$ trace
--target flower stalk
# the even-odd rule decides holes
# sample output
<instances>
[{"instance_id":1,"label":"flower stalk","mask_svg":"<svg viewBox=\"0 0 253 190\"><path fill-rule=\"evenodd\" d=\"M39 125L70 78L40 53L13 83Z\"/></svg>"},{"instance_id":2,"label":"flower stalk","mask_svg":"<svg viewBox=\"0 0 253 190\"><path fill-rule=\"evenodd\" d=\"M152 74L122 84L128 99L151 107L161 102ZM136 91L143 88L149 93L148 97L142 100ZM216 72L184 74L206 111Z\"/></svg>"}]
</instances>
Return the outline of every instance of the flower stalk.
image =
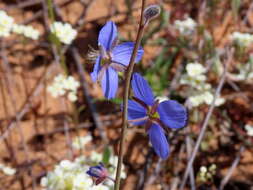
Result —
<instances>
[{"instance_id":1,"label":"flower stalk","mask_svg":"<svg viewBox=\"0 0 253 190\"><path fill-rule=\"evenodd\" d=\"M128 122L128 105L129 93L131 77L132 76L135 59L137 52L139 48L144 31L145 27L145 25L143 17L144 9L146 0L142 0L141 16L140 19L139 27L133 52L132 53L130 60L129 65L126 72L125 77L125 88L123 99L123 121L122 125L121 132L120 144L118 161L117 166L116 178L115 183L114 190L119 190L120 186L120 180L122 164L123 160L124 144L125 138L125 134Z\"/></svg>"}]
</instances>

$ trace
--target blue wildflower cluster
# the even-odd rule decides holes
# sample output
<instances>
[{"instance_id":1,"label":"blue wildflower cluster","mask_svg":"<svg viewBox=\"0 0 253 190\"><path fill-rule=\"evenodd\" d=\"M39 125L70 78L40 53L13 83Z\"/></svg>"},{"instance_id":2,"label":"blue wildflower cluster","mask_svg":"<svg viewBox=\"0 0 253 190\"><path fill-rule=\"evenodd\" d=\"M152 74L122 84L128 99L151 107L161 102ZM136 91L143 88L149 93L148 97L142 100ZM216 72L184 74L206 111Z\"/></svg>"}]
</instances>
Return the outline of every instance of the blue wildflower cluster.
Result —
<instances>
[{"instance_id":1,"label":"blue wildflower cluster","mask_svg":"<svg viewBox=\"0 0 253 190\"><path fill-rule=\"evenodd\" d=\"M128 102L129 105L128 110L128 117L129 123L136 125L144 125L149 136L150 141L157 155L163 159L166 159L169 155L169 145L165 133L170 129L178 129L184 127L187 122L187 109L177 102L172 100L168 100L161 102L155 100L152 90L145 79L139 73L133 73L131 84L134 96ZM134 47L134 42L127 42L117 45L117 29L115 23L109 20L100 31L98 39L99 53L98 57L96 59L93 71L90 76L94 82L99 82L103 90L104 96L108 99L115 98L118 87L118 73L127 70ZM144 52L143 48L141 47L137 50L137 55L135 59L135 63L140 61Z\"/></svg>"}]
</instances>

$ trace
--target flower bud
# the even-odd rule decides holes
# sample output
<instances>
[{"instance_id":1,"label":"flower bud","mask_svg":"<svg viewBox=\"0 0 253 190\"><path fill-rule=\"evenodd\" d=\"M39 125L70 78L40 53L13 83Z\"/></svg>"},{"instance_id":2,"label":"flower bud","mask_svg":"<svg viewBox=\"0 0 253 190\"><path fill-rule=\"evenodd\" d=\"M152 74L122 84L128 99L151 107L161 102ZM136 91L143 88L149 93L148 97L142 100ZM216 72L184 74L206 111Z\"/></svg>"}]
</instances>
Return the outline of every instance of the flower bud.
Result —
<instances>
[{"instance_id":1,"label":"flower bud","mask_svg":"<svg viewBox=\"0 0 253 190\"><path fill-rule=\"evenodd\" d=\"M147 23L151 20L155 18L160 15L161 10L160 6L156 5L151 5L147 7L144 11L144 15L145 23Z\"/></svg>"},{"instance_id":2,"label":"flower bud","mask_svg":"<svg viewBox=\"0 0 253 190\"><path fill-rule=\"evenodd\" d=\"M95 178L95 184L97 185L101 183L108 177L110 176L108 176L108 172L107 170L101 162L99 165L90 167L88 171L86 173L92 177Z\"/></svg>"}]
</instances>

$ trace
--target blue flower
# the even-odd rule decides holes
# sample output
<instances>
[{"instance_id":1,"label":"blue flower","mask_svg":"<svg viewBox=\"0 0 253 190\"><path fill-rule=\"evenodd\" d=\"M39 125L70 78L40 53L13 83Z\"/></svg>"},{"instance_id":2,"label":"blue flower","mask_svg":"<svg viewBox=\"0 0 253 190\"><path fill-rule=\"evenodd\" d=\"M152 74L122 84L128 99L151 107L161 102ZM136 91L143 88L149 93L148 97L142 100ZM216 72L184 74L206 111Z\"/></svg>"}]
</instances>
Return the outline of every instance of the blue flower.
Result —
<instances>
[{"instance_id":1,"label":"blue flower","mask_svg":"<svg viewBox=\"0 0 253 190\"><path fill-rule=\"evenodd\" d=\"M160 103L155 100L153 93L150 87L145 79L140 75L134 72L131 84L134 95L133 100L128 100L128 118L129 122L135 125L145 125L149 138L154 149L157 155L161 157L162 159L166 159L169 155L169 145L166 138L165 133L170 128L174 129L178 129L184 127L187 123L188 116L186 108L177 102L172 100L167 100Z\"/></svg>"},{"instance_id":2,"label":"blue flower","mask_svg":"<svg viewBox=\"0 0 253 190\"><path fill-rule=\"evenodd\" d=\"M97 185L101 183L107 178L111 179L110 178L107 170L102 163L99 163L99 165L90 167L88 171L86 173L95 179L95 184Z\"/></svg>"},{"instance_id":3,"label":"blue flower","mask_svg":"<svg viewBox=\"0 0 253 190\"><path fill-rule=\"evenodd\" d=\"M134 42L127 42L117 45L117 29L115 23L110 21L105 24L99 33L98 42L100 53L96 60L91 77L94 82L98 81L101 84L104 95L106 98L110 99L115 97L118 87L118 72L124 71L127 67L129 63L134 46ZM141 59L144 52L141 46L138 50L135 62L139 62Z\"/></svg>"}]
</instances>

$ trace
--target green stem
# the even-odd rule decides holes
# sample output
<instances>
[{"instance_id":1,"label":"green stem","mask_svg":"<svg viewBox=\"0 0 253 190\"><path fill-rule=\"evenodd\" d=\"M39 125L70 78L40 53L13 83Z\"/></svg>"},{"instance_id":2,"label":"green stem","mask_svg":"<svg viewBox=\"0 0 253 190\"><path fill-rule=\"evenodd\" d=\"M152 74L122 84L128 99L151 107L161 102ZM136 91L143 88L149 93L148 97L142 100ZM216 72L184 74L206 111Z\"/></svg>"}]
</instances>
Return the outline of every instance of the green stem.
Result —
<instances>
[{"instance_id":1,"label":"green stem","mask_svg":"<svg viewBox=\"0 0 253 190\"><path fill-rule=\"evenodd\" d=\"M142 6L140 22L135 44L134 49L132 53L128 68L127 67L126 75L125 88L123 100L123 120L121 132L120 145L118 161L117 166L116 179L115 183L114 190L119 190L120 185L120 181L121 171L123 159L124 146L125 134L127 126L128 120L127 122L128 108L128 103L130 84L131 78L133 71L134 64L136 55L139 48L140 44L143 34L145 26L145 24L143 20L143 14L146 0L142 0Z\"/></svg>"},{"instance_id":2,"label":"green stem","mask_svg":"<svg viewBox=\"0 0 253 190\"><path fill-rule=\"evenodd\" d=\"M50 34L52 35L50 39L51 42L55 45L57 50L57 54L59 55L60 60L60 64L62 68L64 71L65 75L68 75L68 70L67 66L65 62L65 57L63 53L61 51L61 44L58 38L54 34ZM49 18L52 24L53 23L55 22L55 16L53 7L53 3L52 1L54 0L47 0L48 14Z\"/></svg>"}]
</instances>

